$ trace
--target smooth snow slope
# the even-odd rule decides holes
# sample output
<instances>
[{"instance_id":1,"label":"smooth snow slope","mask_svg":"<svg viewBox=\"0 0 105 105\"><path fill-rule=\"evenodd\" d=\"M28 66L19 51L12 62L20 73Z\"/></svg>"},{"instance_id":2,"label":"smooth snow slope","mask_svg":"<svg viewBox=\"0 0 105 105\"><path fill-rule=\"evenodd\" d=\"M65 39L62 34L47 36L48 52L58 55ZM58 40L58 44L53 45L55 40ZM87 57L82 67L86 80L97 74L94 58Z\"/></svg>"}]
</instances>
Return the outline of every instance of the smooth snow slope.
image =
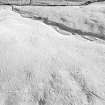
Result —
<instances>
[{"instance_id":1,"label":"smooth snow slope","mask_svg":"<svg viewBox=\"0 0 105 105\"><path fill-rule=\"evenodd\" d=\"M10 8L4 7L6 8L0 8L0 105L105 105L105 44L94 42L75 36L66 36L61 34L57 32L51 27L39 21L29 19L21 17L20 15L14 12Z\"/></svg>"}]
</instances>

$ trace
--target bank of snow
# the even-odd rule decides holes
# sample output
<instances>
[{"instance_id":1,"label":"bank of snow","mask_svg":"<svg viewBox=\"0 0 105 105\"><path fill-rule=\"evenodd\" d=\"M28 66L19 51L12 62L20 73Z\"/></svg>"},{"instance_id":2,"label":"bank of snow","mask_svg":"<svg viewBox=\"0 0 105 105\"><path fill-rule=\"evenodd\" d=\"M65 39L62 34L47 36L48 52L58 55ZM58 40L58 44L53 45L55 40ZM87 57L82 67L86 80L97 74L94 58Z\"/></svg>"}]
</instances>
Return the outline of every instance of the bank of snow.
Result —
<instances>
[{"instance_id":1,"label":"bank of snow","mask_svg":"<svg viewBox=\"0 0 105 105\"><path fill-rule=\"evenodd\" d=\"M0 105L58 105L105 105L105 49L105 45L100 43L94 42L89 41L79 37L70 35L71 36L66 36L61 34L56 31L51 27L39 21L33 20L26 18L21 17L20 15L10 10L5 8L0 10Z\"/></svg>"}]
</instances>

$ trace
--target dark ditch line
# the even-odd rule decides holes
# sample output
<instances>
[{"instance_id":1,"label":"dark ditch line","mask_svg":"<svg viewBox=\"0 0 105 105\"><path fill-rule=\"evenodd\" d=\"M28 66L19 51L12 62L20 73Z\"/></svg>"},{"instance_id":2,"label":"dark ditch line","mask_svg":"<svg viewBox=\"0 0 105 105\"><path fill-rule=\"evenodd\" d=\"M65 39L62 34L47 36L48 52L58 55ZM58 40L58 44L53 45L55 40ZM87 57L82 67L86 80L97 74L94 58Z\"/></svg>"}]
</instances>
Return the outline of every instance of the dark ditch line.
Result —
<instances>
[{"instance_id":1,"label":"dark ditch line","mask_svg":"<svg viewBox=\"0 0 105 105\"><path fill-rule=\"evenodd\" d=\"M103 40L105 40L105 36L103 35L90 32L84 32L78 29L74 29L67 26L63 24L52 21L48 20L47 18L37 17L33 17L33 19L42 20L45 24L53 26L56 26L61 29L65 31L69 32L73 34L77 34L83 37L84 38L86 37L84 36L89 36L97 38Z\"/></svg>"},{"instance_id":2,"label":"dark ditch line","mask_svg":"<svg viewBox=\"0 0 105 105\"><path fill-rule=\"evenodd\" d=\"M59 27L60 29L64 30L73 34L79 34L81 36L89 36L97 38L104 40L105 40L105 36L103 35L90 32L84 32L78 29L71 28L61 23L56 23L58 22L51 21L46 18L42 18L41 20L46 24L48 25L55 26ZM34 16L34 18L35 18L35 17ZM39 18L40 18L40 17L39 16Z\"/></svg>"},{"instance_id":3,"label":"dark ditch line","mask_svg":"<svg viewBox=\"0 0 105 105\"><path fill-rule=\"evenodd\" d=\"M86 35L87 36L97 38L103 40L105 40L105 35L103 34L98 34L90 32L85 32L81 30L72 28L65 25L61 23L58 23L54 21L50 20L47 18L42 17L38 16L33 16L31 12L23 11L21 11L17 8L12 7L12 10L16 12L20 13L21 16L25 18L30 18L34 20L39 20L48 25L55 26L63 30L71 33L75 35L76 34L77 34L83 37L84 39ZM28 14L28 17L23 16L22 14ZM88 39L87 37L86 39Z\"/></svg>"}]
</instances>

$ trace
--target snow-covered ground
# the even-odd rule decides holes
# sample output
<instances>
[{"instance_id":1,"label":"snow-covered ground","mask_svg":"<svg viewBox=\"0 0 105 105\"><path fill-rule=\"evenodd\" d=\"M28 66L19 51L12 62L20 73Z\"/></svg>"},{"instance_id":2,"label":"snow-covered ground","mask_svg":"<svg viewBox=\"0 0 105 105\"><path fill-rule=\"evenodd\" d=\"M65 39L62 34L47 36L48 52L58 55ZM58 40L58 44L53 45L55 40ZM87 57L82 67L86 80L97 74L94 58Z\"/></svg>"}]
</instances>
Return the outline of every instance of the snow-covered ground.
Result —
<instances>
[{"instance_id":1,"label":"snow-covered ground","mask_svg":"<svg viewBox=\"0 0 105 105\"><path fill-rule=\"evenodd\" d=\"M105 43L100 43L96 41L92 41L82 38L77 35L75 36L71 34L68 36L59 33L54 29L51 26L47 25L40 21L21 17L18 13L12 11L11 7L1 7L0 10L0 105L105 105Z\"/></svg>"}]
</instances>

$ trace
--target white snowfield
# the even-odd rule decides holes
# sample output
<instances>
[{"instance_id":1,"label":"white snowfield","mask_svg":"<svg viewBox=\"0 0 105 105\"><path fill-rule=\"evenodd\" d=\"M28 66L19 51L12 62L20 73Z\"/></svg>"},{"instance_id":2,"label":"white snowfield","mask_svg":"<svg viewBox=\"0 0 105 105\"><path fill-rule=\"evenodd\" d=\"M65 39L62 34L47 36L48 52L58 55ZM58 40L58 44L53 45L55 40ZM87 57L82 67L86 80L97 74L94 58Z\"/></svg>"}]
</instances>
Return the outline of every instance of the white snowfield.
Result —
<instances>
[{"instance_id":1,"label":"white snowfield","mask_svg":"<svg viewBox=\"0 0 105 105\"><path fill-rule=\"evenodd\" d=\"M0 105L105 105L105 44L94 41L90 41L74 35L67 36L59 33L51 27L39 21L21 17L18 13L13 12L10 7L1 7L0 10Z\"/></svg>"}]
</instances>

